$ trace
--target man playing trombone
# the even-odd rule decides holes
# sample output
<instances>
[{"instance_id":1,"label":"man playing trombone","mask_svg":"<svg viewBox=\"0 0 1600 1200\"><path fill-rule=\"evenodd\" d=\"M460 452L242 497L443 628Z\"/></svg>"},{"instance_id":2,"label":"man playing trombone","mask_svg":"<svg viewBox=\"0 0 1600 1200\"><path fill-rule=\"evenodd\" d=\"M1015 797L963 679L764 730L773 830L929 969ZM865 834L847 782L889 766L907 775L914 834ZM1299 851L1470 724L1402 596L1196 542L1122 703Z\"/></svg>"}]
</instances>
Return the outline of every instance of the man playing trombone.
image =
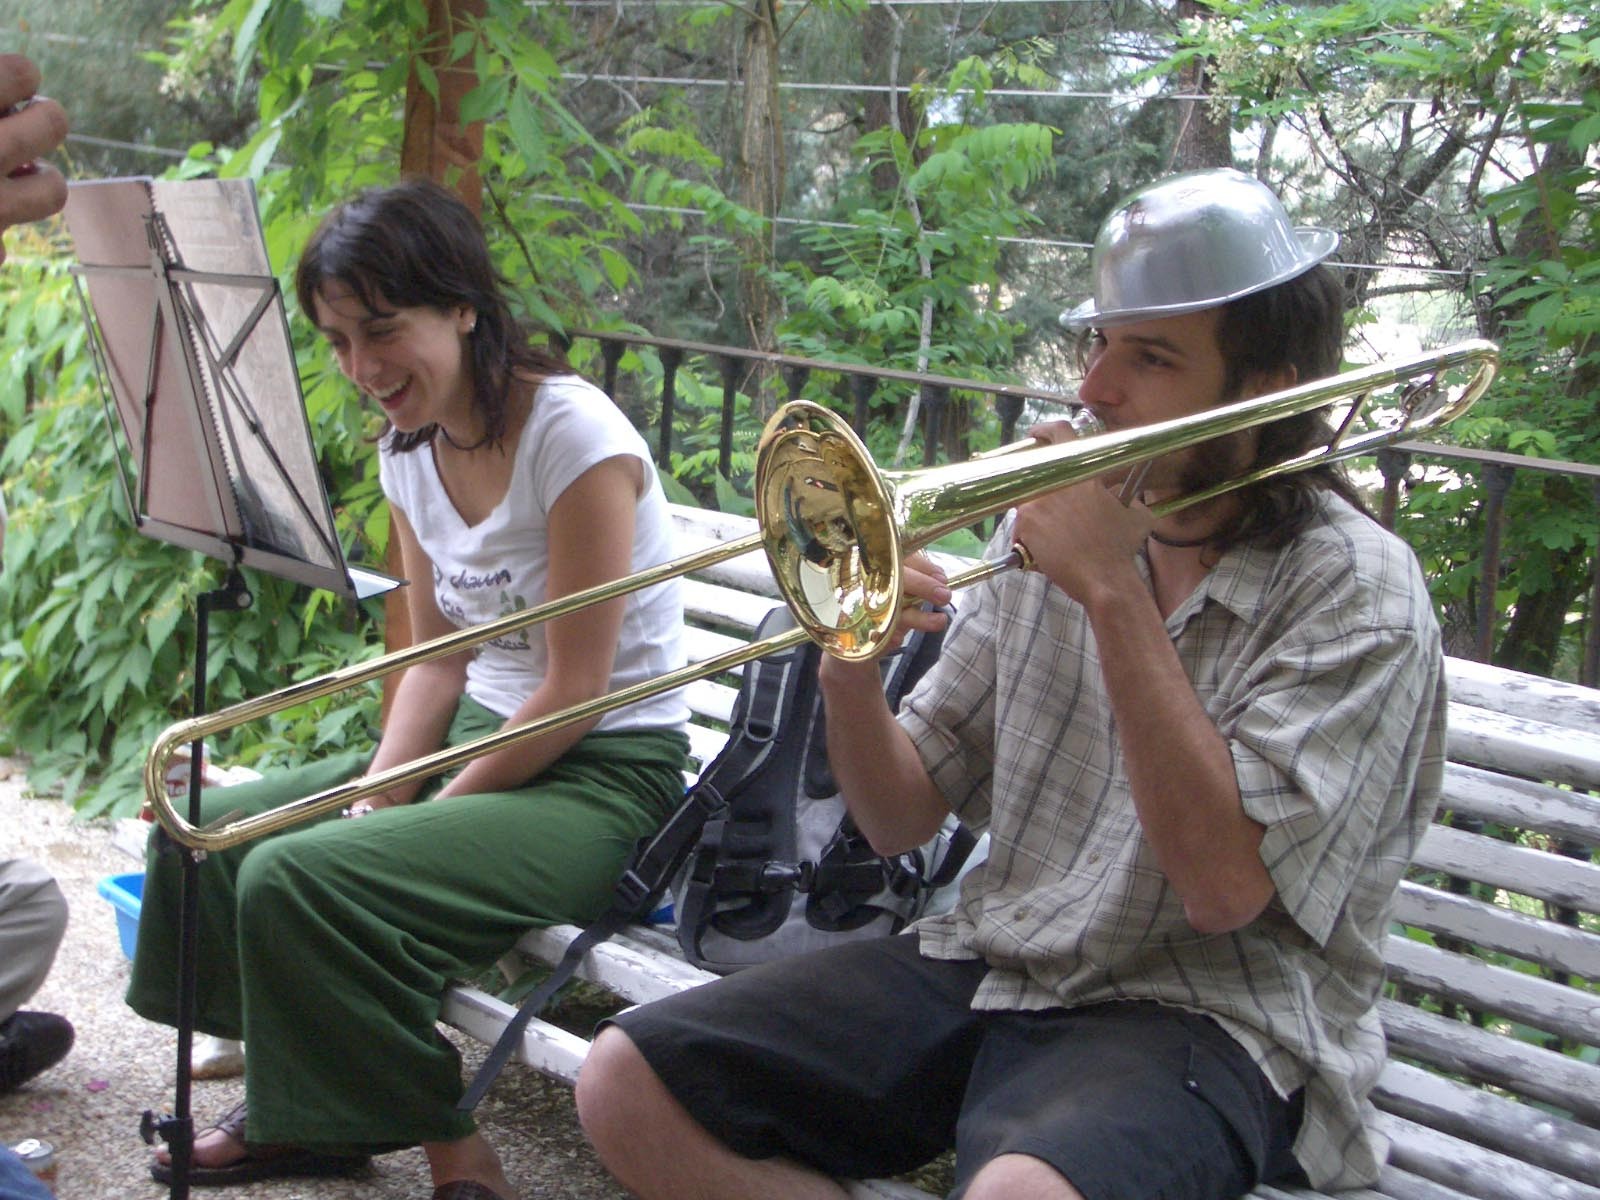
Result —
<instances>
[{"instance_id":1,"label":"man playing trombone","mask_svg":"<svg viewBox=\"0 0 1600 1200\"><path fill-rule=\"evenodd\" d=\"M996 576L964 595L941 659L894 717L883 704L873 665L825 659L830 761L856 821L881 854L920 845L950 812L990 834L989 858L966 877L953 912L923 920L912 932L756 968L621 1015L599 1033L578 1085L579 1113L604 1162L641 1197L843 1197L837 1178L898 1175L954 1146L958 1198L1235 1197L1269 1180L1340 1189L1374 1182L1385 1157L1366 1096L1383 1063L1380 945L1399 878L1432 817L1442 774L1445 701L1439 629L1412 553L1366 514L1333 466L1276 476L1158 518L1151 508L1327 440L1313 413L1238 432L1157 459L1142 476L1093 479L1022 504L995 548L1015 551L1025 570ZM1093 255L1094 297L1062 318L1088 334L1081 399L1113 433L1335 374L1342 344L1342 293L1326 265L1335 236L1292 226L1270 190L1233 171L1171 176L1126 199L1103 224ZM908 564L907 592L935 605L951 599L942 573L920 556ZM943 618L920 610L903 624L931 626Z\"/></svg>"}]
</instances>

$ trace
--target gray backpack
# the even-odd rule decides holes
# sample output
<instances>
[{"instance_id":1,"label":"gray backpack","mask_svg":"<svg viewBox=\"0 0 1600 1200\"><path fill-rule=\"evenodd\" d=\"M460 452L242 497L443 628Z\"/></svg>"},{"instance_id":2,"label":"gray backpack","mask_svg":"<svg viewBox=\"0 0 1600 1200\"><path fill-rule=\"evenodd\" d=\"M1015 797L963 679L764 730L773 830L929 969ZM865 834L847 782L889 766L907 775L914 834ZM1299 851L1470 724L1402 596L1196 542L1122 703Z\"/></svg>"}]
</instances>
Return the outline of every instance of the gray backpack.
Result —
<instances>
[{"instance_id":1,"label":"gray backpack","mask_svg":"<svg viewBox=\"0 0 1600 1200\"><path fill-rule=\"evenodd\" d=\"M954 881L975 843L971 833L952 819L933 841L918 850L888 857L876 855L849 818L827 763L825 716L815 676L821 649L810 641L747 664L733 712L729 740L692 789L710 815L672 890L679 948L693 965L721 973L854 938L897 933L924 911L939 890ZM883 686L892 709L939 654L943 636L912 633L898 650L880 660ZM779 606L765 617L755 637L762 639L794 626L789 609Z\"/></svg>"}]
</instances>

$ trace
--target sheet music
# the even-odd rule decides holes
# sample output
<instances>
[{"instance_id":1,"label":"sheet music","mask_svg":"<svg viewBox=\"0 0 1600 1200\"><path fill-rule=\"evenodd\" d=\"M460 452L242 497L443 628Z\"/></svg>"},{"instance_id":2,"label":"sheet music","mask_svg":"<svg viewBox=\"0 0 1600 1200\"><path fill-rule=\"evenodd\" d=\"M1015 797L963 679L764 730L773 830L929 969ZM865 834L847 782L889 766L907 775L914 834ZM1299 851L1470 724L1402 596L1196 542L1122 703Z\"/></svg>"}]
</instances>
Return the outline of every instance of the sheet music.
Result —
<instances>
[{"instance_id":1,"label":"sheet music","mask_svg":"<svg viewBox=\"0 0 1600 1200\"><path fill-rule=\"evenodd\" d=\"M142 532L304 583L359 597L384 590L386 577L366 570L358 583L345 563L312 444L281 295L270 268L251 181L125 179L70 184L66 220L77 247L106 378L136 474L135 518Z\"/></svg>"}]
</instances>

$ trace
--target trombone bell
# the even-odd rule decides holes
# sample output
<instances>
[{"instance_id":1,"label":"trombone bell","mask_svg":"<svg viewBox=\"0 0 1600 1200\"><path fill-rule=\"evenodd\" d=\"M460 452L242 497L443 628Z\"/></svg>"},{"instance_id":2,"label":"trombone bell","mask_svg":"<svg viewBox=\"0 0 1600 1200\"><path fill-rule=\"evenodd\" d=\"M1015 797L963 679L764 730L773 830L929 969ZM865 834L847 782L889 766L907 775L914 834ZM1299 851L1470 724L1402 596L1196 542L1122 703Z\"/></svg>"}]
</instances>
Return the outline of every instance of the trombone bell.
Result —
<instances>
[{"instance_id":1,"label":"trombone bell","mask_svg":"<svg viewBox=\"0 0 1600 1200\"><path fill-rule=\"evenodd\" d=\"M854 431L831 411L806 402L792 402L776 413L762 436L755 486L761 540L778 587L802 628L833 654L847 658L870 657L895 628L902 589L902 556L892 494Z\"/></svg>"}]
</instances>

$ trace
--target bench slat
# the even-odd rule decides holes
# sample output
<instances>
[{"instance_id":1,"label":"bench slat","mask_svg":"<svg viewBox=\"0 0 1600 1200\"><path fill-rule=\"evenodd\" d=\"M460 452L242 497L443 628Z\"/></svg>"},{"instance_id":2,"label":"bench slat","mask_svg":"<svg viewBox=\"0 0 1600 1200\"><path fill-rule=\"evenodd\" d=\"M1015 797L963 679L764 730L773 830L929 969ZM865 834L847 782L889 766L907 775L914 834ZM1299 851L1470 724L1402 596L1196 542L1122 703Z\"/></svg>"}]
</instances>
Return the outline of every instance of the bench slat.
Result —
<instances>
[{"instance_id":1,"label":"bench slat","mask_svg":"<svg viewBox=\"0 0 1600 1200\"><path fill-rule=\"evenodd\" d=\"M739 648L747 644L746 640L716 631L690 626L684 629L683 640L687 661L692 664L701 664L717 656ZM729 675L737 675L740 668L735 668Z\"/></svg>"},{"instance_id":2,"label":"bench slat","mask_svg":"<svg viewBox=\"0 0 1600 1200\"><path fill-rule=\"evenodd\" d=\"M1403 1063L1389 1062L1374 1089L1373 1100L1380 1109L1547 1170L1576 1179L1600 1180L1600 1132L1569 1122L1557 1122L1543 1110L1504 1099L1489 1092Z\"/></svg>"},{"instance_id":3,"label":"bench slat","mask_svg":"<svg viewBox=\"0 0 1600 1200\"><path fill-rule=\"evenodd\" d=\"M712 761L722 748L726 741L726 735L698 725L690 725L688 732L690 745L689 754L692 761L702 769ZM698 775L697 771L689 774L685 781L686 787L692 786Z\"/></svg>"},{"instance_id":4,"label":"bench slat","mask_svg":"<svg viewBox=\"0 0 1600 1200\"><path fill-rule=\"evenodd\" d=\"M1379 1113L1380 1126L1391 1139L1390 1163L1403 1170L1487 1200L1600 1200L1600 1188L1555 1173L1465 1141L1416 1122L1387 1113Z\"/></svg>"},{"instance_id":5,"label":"bench slat","mask_svg":"<svg viewBox=\"0 0 1600 1200\"><path fill-rule=\"evenodd\" d=\"M1455 1189L1396 1167L1391 1163L1384 1166L1378 1187L1379 1192L1392 1200L1471 1200ZM1337 1193L1338 1200L1345 1200L1346 1193Z\"/></svg>"},{"instance_id":6,"label":"bench slat","mask_svg":"<svg viewBox=\"0 0 1600 1200\"><path fill-rule=\"evenodd\" d=\"M1536 1028L1589 1045L1600 1044L1600 1007L1594 996L1555 982L1499 967L1468 955L1452 953L1405 937L1389 936L1384 953L1391 981L1405 984L1473 1008L1490 1010Z\"/></svg>"},{"instance_id":7,"label":"bench slat","mask_svg":"<svg viewBox=\"0 0 1600 1200\"><path fill-rule=\"evenodd\" d=\"M1436 824L1429 827L1416 854L1415 867L1425 870L1437 870L1586 912L1600 911L1600 868L1590 862L1506 842L1494 838Z\"/></svg>"},{"instance_id":8,"label":"bench slat","mask_svg":"<svg viewBox=\"0 0 1600 1200\"><path fill-rule=\"evenodd\" d=\"M708 679L701 679L688 684L683 690L685 700L690 706L692 723L707 727L710 732L718 732L713 727L726 725L731 718L732 707L737 693L735 689Z\"/></svg>"},{"instance_id":9,"label":"bench slat","mask_svg":"<svg viewBox=\"0 0 1600 1200\"><path fill-rule=\"evenodd\" d=\"M514 1058L546 1075L572 1086L589 1048L588 1040L536 1017L528 1023ZM493 1046L516 1011L514 1007L475 987L458 984L444 993L440 1019L479 1041Z\"/></svg>"},{"instance_id":10,"label":"bench slat","mask_svg":"<svg viewBox=\"0 0 1600 1200\"><path fill-rule=\"evenodd\" d=\"M690 578L682 581L682 595L687 621L741 632L747 639L777 602L768 596L716 585Z\"/></svg>"},{"instance_id":11,"label":"bench slat","mask_svg":"<svg viewBox=\"0 0 1600 1200\"><path fill-rule=\"evenodd\" d=\"M1440 812L1451 811L1502 825L1541 832L1591 845L1600 830L1600 796L1513 778L1464 763L1447 764Z\"/></svg>"},{"instance_id":12,"label":"bench slat","mask_svg":"<svg viewBox=\"0 0 1600 1200\"><path fill-rule=\"evenodd\" d=\"M1536 720L1592 731L1600 728L1600 696L1591 688L1459 658L1451 658L1446 660L1449 696L1466 704Z\"/></svg>"},{"instance_id":13,"label":"bench slat","mask_svg":"<svg viewBox=\"0 0 1600 1200\"><path fill-rule=\"evenodd\" d=\"M596 984L631 1002L641 1003L671 995L714 978L712 974L633 942L626 932L591 949L581 961L576 977ZM531 931L518 941L516 950L543 962L557 962L582 931L572 925L557 925Z\"/></svg>"},{"instance_id":14,"label":"bench slat","mask_svg":"<svg viewBox=\"0 0 1600 1200\"><path fill-rule=\"evenodd\" d=\"M1600 979L1600 936L1576 927L1565 925L1411 881L1401 881L1394 914L1397 921L1462 939L1479 947L1495 950L1554 970Z\"/></svg>"},{"instance_id":15,"label":"bench slat","mask_svg":"<svg viewBox=\"0 0 1600 1200\"><path fill-rule=\"evenodd\" d=\"M672 506L678 554L685 554L698 551L712 545L732 542L755 532L755 524L752 520L709 511ZM697 573L696 579L724 585L735 590L776 597L777 589L765 554L757 549L712 565Z\"/></svg>"},{"instance_id":16,"label":"bench slat","mask_svg":"<svg viewBox=\"0 0 1600 1200\"><path fill-rule=\"evenodd\" d=\"M1482 765L1492 765L1511 774L1539 780L1561 780L1586 789L1600 788L1600 737L1590 728L1581 728L1505 715L1488 709L1454 702L1449 705L1448 754L1453 760Z\"/></svg>"},{"instance_id":17,"label":"bench slat","mask_svg":"<svg viewBox=\"0 0 1600 1200\"><path fill-rule=\"evenodd\" d=\"M873 1180L859 1181L841 1181L850 1200L937 1200L928 1193L908 1184L886 1180Z\"/></svg>"},{"instance_id":18,"label":"bench slat","mask_svg":"<svg viewBox=\"0 0 1600 1200\"><path fill-rule=\"evenodd\" d=\"M1434 1013L1426 1012L1399 1001L1380 1000L1380 1012L1391 1053L1417 1059L1451 1074L1498 1086L1530 1099L1542 1101L1572 1112L1581 1119L1600 1126L1600 1066Z\"/></svg>"}]
</instances>

